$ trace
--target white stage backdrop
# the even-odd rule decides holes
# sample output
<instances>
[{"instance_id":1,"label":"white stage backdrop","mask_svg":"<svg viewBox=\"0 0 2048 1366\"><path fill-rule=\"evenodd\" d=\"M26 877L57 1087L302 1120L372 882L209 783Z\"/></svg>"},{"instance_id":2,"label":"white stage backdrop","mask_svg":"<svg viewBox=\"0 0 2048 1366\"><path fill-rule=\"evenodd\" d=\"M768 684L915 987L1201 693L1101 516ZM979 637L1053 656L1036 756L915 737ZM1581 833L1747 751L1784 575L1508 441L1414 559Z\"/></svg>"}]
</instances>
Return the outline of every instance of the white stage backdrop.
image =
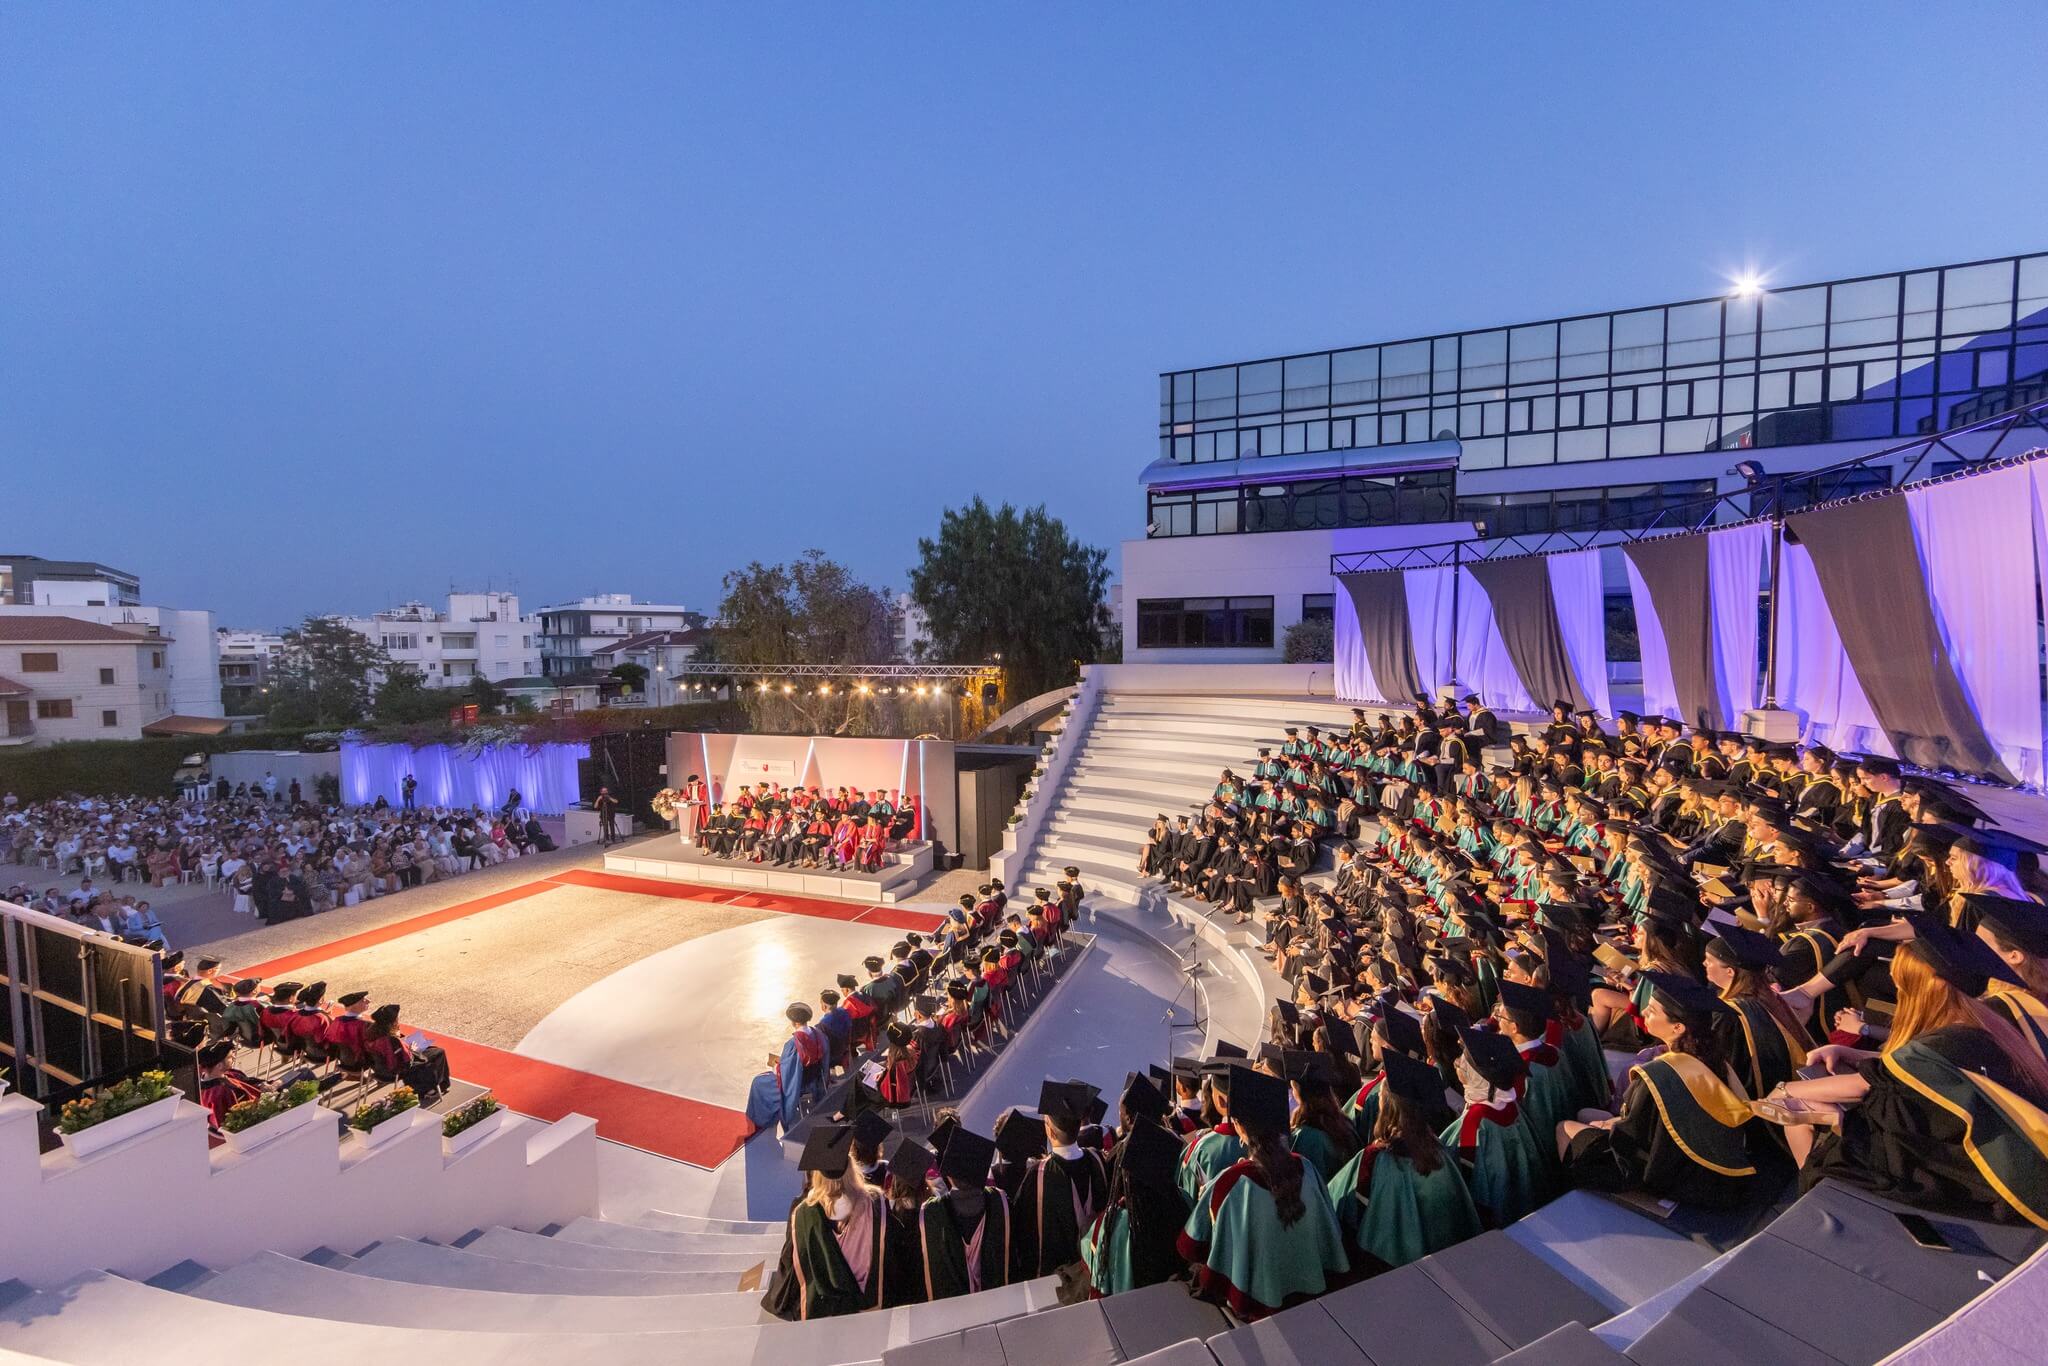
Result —
<instances>
[{"instance_id":1,"label":"white stage backdrop","mask_svg":"<svg viewBox=\"0 0 2048 1366\"><path fill-rule=\"evenodd\" d=\"M1959 679L1989 739L2012 774L2024 783L2042 781L2042 724L2033 593L2025 590L2035 573L2032 483L2037 466L2008 468L1905 493L1934 615Z\"/></svg>"},{"instance_id":2,"label":"white stage backdrop","mask_svg":"<svg viewBox=\"0 0 2048 1366\"><path fill-rule=\"evenodd\" d=\"M573 807L580 798L577 762L589 756L589 745L578 742L523 746L492 746L470 755L443 744L416 748L402 744L343 744L341 751L341 778L344 803L371 804L381 795L393 806L401 805L403 779L410 772L418 781L416 800L420 806L478 806L492 811L502 805L513 788L519 791L524 808L552 815Z\"/></svg>"},{"instance_id":3,"label":"white stage backdrop","mask_svg":"<svg viewBox=\"0 0 2048 1366\"><path fill-rule=\"evenodd\" d=\"M1388 701L1374 680L1351 595L1340 579L1332 596L1334 609L1334 653L1335 693L1337 697L1353 701Z\"/></svg>"},{"instance_id":4,"label":"white stage backdrop","mask_svg":"<svg viewBox=\"0 0 2048 1366\"><path fill-rule=\"evenodd\" d=\"M1667 644L1651 596L1632 559L1623 553L1622 560L1627 576L1637 630L1643 694L1642 707L1644 716L1677 716L1679 707Z\"/></svg>"},{"instance_id":5,"label":"white stage backdrop","mask_svg":"<svg viewBox=\"0 0 2048 1366\"><path fill-rule=\"evenodd\" d=\"M1612 715L1606 653L1605 602L1600 549L1550 555L1544 563L1550 577L1553 604L1567 653L1582 690L1601 717Z\"/></svg>"},{"instance_id":6,"label":"white stage backdrop","mask_svg":"<svg viewBox=\"0 0 2048 1366\"><path fill-rule=\"evenodd\" d=\"M1724 728L1738 728L1742 712L1755 708L1760 700L1759 625L1760 595L1771 530L1769 523L1759 522L1707 534L1710 625L1718 693Z\"/></svg>"},{"instance_id":7,"label":"white stage backdrop","mask_svg":"<svg viewBox=\"0 0 2048 1366\"><path fill-rule=\"evenodd\" d=\"M1452 638L1452 570L1448 568L1408 569L1403 576L1410 617L1411 638L1417 669L1424 692L1433 697L1453 681ZM1384 700L1404 706L1411 702L1411 698L1401 697Z\"/></svg>"},{"instance_id":8,"label":"white stage backdrop","mask_svg":"<svg viewBox=\"0 0 2048 1366\"><path fill-rule=\"evenodd\" d=\"M1804 546L1787 544L1782 547L1777 627L1778 654L1777 699L1780 705L1801 712L1806 719L1802 739L1840 751L1897 754L1878 721L1847 656L1808 554Z\"/></svg>"},{"instance_id":9,"label":"white stage backdrop","mask_svg":"<svg viewBox=\"0 0 2048 1366\"><path fill-rule=\"evenodd\" d=\"M1487 706L1506 711L1548 711L1548 698L1540 708L1528 694L1499 633L1490 597L1468 569L1458 568L1460 579L1457 619L1457 680L1463 688L1478 694Z\"/></svg>"}]
</instances>

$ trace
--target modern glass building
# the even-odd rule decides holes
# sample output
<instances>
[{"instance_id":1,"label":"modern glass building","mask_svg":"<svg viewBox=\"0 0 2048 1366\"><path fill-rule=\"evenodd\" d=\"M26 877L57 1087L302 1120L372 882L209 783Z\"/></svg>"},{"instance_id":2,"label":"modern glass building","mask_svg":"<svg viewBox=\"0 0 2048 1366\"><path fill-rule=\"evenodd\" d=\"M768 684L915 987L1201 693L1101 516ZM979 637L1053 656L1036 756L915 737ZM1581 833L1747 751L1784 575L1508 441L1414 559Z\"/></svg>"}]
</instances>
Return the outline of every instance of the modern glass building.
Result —
<instances>
[{"instance_id":1,"label":"modern glass building","mask_svg":"<svg viewBox=\"0 0 2048 1366\"><path fill-rule=\"evenodd\" d=\"M1207 545L1203 560L1243 561L1244 574L1205 578L1198 608L1165 590L1181 559L1159 543L1269 533L1316 536L1328 552L1470 535L1475 522L1494 534L1567 530L1613 519L1646 521L1664 507L1729 487L1736 459L1757 460L1776 474L1828 465L1910 438L1975 420L2048 394L2048 252L1619 310L1162 373L1157 458L1144 471L1146 535L1125 545L1126 649L1277 651L1277 630L1320 607L1262 591L1262 580L1292 580L1251 566L1296 556ZM1272 597L1271 613L1211 602ZM1324 580L1293 595L1316 599L1331 591ZM1881 465L1867 476L1873 488L1887 481ZM1219 623L1191 632L1196 616Z\"/></svg>"}]
</instances>

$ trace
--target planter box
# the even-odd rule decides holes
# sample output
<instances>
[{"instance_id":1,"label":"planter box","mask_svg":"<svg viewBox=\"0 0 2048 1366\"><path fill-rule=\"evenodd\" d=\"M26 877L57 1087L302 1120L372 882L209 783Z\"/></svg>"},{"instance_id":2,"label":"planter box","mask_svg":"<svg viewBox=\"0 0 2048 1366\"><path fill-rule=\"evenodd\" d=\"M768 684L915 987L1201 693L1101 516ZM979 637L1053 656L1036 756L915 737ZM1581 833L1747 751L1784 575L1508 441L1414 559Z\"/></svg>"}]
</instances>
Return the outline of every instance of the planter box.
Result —
<instances>
[{"instance_id":1,"label":"planter box","mask_svg":"<svg viewBox=\"0 0 2048 1366\"><path fill-rule=\"evenodd\" d=\"M349 1129L365 1147L373 1148L385 1143L410 1129L413 1121L420 1112L420 1107L414 1106L388 1118L367 1130Z\"/></svg>"},{"instance_id":2,"label":"planter box","mask_svg":"<svg viewBox=\"0 0 2048 1366\"><path fill-rule=\"evenodd\" d=\"M60 1133L61 1141L74 1157L83 1159L122 1141L166 1124L174 1117L181 1096L174 1094L164 1099L125 1113L74 1133Z\"/></svg>"},{"instance_id":3,"label":"planter box","mask_svg":"<svg viewBox=\"0 0 2048 1366\"><path fill-rule=\"evenodd\" d=\"M444 1137L444 1150L447 1155L459 1154L471 1146L501 1129L509 1116L509 1110L500 1108L452 1137Z\"/></svg>"},{"instance_id":4,"label":"planter box","mask_svg":"<svg viewBox=\"0 0 2048 1366\"><path fill-rule=\"evenodd\" d=\"M320 1105L316 1097L283 1111L257 1124L238 1131L223 1131L222 1136L226 1148L238 1153L247 1152L275 1139L317 1125L323 1115L338 1117L337 1113Z\"/></svg>"}]
</instances>

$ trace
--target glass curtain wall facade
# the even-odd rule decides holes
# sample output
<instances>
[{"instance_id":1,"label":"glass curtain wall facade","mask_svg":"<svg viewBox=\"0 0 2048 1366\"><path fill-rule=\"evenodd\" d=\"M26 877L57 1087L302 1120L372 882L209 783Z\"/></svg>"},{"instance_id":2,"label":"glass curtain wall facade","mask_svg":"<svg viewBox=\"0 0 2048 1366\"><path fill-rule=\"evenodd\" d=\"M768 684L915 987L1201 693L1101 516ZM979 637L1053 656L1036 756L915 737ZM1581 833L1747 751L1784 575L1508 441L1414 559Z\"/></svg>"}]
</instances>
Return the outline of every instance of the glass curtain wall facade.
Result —
<instances>
[{"instance_id":1,"label":"glass curtain wall facade","mask_svg":"<svg viewBox=\"0 0 2048 1366\"><path fill-rule=\"evenodd\" d=\"M1160 459L1183 465L1408 444L1455 436L1462 448L1456 468L1469 471L1917 435L2010 407L2048 383L2048 253L1597 314L1161 374ZM1246 501L1255 490L1211 490L1208 513L1191 497L1182 531L1177 512L1153 516L1154 535L1181 535L1267 529L1272 518ZM1345 503L1375 497L1373 490L1317 490L1334 508L1289 497L1285 526L1352 525ZM1401 490L1391 475L1388 505L1398 521ZM1572 476L1576 483L1602 482L1591 471Z\"/></svg>"}]
</instances>

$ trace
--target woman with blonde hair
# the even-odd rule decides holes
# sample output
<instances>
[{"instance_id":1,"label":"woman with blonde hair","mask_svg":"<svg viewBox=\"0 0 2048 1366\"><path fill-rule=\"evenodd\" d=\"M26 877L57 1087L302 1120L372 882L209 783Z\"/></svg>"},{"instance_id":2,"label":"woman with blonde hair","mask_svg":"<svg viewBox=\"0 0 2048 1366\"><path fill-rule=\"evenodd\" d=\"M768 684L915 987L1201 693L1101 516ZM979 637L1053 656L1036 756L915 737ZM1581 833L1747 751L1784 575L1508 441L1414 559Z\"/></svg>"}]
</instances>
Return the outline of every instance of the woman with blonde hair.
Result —
<instances>
[{"instance_id":1,"label":"woman with blonde hair","mask_svg":"<svg viewBox=\"0 0 2048 1366\"><path fill-rule=\"evenodd\" d=\"M1802 1187L1831 1176L1912 1203L1982 1218L2048 1227L2048 1069L2010 1022L1978 998L1993 981L2014 981L2014 974L1978 936L1962 934L1930 918L1917 925L1915 937L1901 944L1891 962L1898 1007L1881 1054L1831 1044L1812 1051L1808 1061L1826 1066L1832 1075L1789 1083L1777 1094L1790 1101L1845 1105L1840 1125L1815 1140L1812 1126L1787 1127L1795 1156L1802 1156Z\"/></svg>"},{"instance_id":2,"label":"woman with blonde hair","mask_svg":"<svg viewBox=\"0 0 2048 1366\"><path fill-rule=\"evenodd\" d=\"M851 1161L852 1127L826 1124L811 1131L798 1167L809 1176L807 1188L792 1210L782 1264L762 1306L780 1317L801 1320L850 1314L881 1306L886 1275L887 1220L882 1193L865 1179Z\"/></svg>"}]
</instances>

